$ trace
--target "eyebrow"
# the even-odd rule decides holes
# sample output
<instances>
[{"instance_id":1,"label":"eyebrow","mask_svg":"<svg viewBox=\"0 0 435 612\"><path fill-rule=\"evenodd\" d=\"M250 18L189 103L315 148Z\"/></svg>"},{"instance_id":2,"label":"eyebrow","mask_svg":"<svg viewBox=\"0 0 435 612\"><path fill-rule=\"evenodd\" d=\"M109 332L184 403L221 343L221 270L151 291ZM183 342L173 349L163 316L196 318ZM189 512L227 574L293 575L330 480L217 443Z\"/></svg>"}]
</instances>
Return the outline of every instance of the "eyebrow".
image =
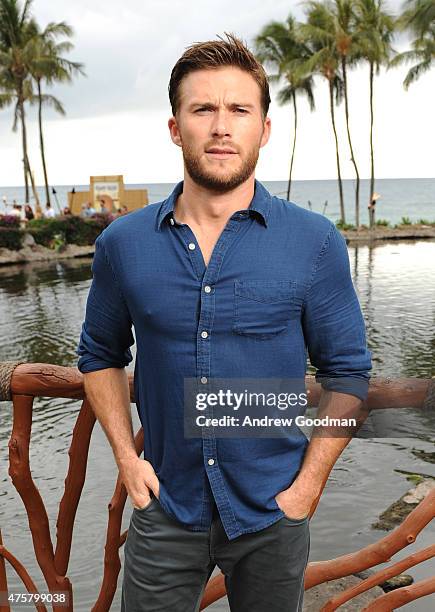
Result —
<instances>
[{"instance_id":1,"label":"eyebrow","mask_svg":"<svg viewBox=\"0 0 435 612\"><path fill-rule=\"evenodd\" d=\"M191 110L197 107L216 108L216 105L210 102L194 102L189 105L188 109ZM245 108L254 109L254 105L247 103L231 103L226 106L228 106L233 108L236 107L241 107Z\"/></svg>"}]
</instances>

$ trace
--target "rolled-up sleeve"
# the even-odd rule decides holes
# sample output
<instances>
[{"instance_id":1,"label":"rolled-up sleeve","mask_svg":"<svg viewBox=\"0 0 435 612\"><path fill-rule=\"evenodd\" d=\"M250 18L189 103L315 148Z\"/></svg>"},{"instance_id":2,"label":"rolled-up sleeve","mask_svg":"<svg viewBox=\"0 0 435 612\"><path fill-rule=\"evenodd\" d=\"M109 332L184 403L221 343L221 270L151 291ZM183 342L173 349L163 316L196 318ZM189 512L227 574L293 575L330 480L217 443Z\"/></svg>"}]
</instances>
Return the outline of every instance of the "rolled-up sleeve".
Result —
<instances>
[{"instance_id":1,"label":"rolled-up sleeve","mask_svg":"<svg viewBox=\"0 0 435 612\"><path fill-rule=\"evenodd\" d=\"M130 348L134 343L134 338L132 332L132 322L127 305L121 291L108 257L104 243L104 232L98 236L95 245L95 252L92 264L93 278L87 300L85 316L76 353L79 357L77 367L83 373L114 367L119 368L126 367L133 359Z\"/></svg>"},{"instance_id":2,"label":"rolled-up sleeve","mask_svg":"<svg viewBox=\"0 0 435 612\"><path fill-rule=\"evenodd\" d=\"M316 260L305 301L302 319L306 344L311 363L317 369L316 379L324 389L354 395L363 400L367 398L371 367L371 354L367 347L365 325L357 295L353 285L346 242L335 226L332 224Z\"/></svg>"}]
</instances>

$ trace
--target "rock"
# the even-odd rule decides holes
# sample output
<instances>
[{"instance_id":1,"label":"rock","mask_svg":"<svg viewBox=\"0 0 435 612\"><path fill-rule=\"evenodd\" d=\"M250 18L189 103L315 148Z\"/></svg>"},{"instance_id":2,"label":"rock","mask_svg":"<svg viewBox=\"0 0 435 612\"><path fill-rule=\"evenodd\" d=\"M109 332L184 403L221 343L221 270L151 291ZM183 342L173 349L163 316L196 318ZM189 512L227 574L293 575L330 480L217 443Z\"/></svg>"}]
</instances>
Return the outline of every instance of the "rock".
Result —
<instances>
[{"instance_id":1,"label":"rock","mask_svg":"<svg viewBox=\"0 0 435 612\"><path fill-rule=\"evenodd\" d=\"M414 580L412 576L407 574L399 574L399 575L391 578L387 580L379 585L385 592L389 592L396 589L413 584Z\"/></svg>"},{"instance_id":2,"label":"rock","mask_svg":"<svg viewBox=\"0 0 435 612\"><path fill-rule=\"evenodd\" d=\"M418 458L424 461L431 463L435 463L435 452L430 452L422 450L417 449L413 449L411 452Z\"/></svg>"},{"instance_id":3,"label":"rock","mask_svg":"<svg viewBox=\"0 0 435 612\"><path fill-rule=\"evenodd\" d=\"M414 578L408 574L399 574L379 584L378 586L383 589L384 592L389 592L395 589L410 585L414 582ZM369 568L358 573L357 571L354 575L362 580L369 578L376 574L378 570L374 571L376 570Z\"/></svg>"},{"instance_id":4,"label":"rock","mask_svg":"<svg viewBox=\"0 0 435 612\"><path fill-rule=\"evenodd\" d=\"M375 240L396 240L401 239L412 240L429 239L435 237L435 226L424 226L415 224L396 227L375 226L373 229L347 230L340 230L347 242L349 240L351 244L355 242L371 242Z\"/></svg>"},{"instance_id":5,"label":"rock","mask_svg":"<svg viewBox=\"0 0 435 612\"><path fill-rule=\"evenodd\" d=\"M429 478L421 478L421 481L416 486L409 490L398 500L389 506L380 516L378 522L372 524L372 528L386 530L392 529L399 525L418 504L431 490L435 489L435 479Z\"/></svg>"},{"instance_id":6,"label":"rock","mask_svg":"<svg viewBox=\"0 0 435 612\"><path fill-rule=\"evenodd\" d=\"M79 257L93 255L95 249L95 245L87 245L81 246L73 244L68 244L65 249L60 252L50 249L38 244L28 245L17 251L9 250L4 248L0 248L0 265L4 265L37 261L48 261L74 257Z\"/></svg>"},{"instance_id":7,"label":"rock","mask_svg":"<svg viewBox=\"0 0 435 612\"><path fill-rule=\"evenodd\" d=\"M431 490L435 489L435 480L431 480L427 479L422 481L415 487L409 491L406 495L402 497L403 501L409 504L414 504L418 503L428 495Z\"/></svg>"},{"instance_id":8,"label":"rock","mask_svg":"<svg viewBox=\"0 0 435 612\"><path fill-rule=\"evenodd\" d=\"M361 579L354 575L351 575L315 586L304 592L303 612L319 612L330 598L360 583ZM352 599L339 607L340 612L359 612L371 601L384 594L383 588L376 586Z\"/></svg>"},{"instance_id":9,"label":"rock","mask_svg":"<svg viewBox=\"0 0 435 612\"><path fill-rule=\"evenodd\" d=\"M32 246L36 244L35 240L32 234L28 233L25 233L23 237L22 242L23 247L30 246Z\"/></svg>"}]
</instances>

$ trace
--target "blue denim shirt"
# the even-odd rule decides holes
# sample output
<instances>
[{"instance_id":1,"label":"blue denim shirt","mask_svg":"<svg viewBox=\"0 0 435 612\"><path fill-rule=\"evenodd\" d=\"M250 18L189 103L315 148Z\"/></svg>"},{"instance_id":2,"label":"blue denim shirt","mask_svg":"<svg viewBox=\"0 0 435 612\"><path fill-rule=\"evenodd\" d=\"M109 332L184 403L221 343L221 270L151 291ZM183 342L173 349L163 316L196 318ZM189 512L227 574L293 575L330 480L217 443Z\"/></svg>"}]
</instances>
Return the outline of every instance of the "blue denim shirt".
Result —
<instances>
[{"instance_id":1,"label":"blue denim shirt","mask_svg":"<svg viewBox=\"0 0 435 612\"><path fill-rule=\"evenodd\" d=\"M192 229L174 219L174 205L184 186L181 180L167 199L115 219L98 237L92 267L93 279L86 305L86 313L77 350L79 370L84 373L111 367L122 368L132 362L131 346L137 342L134 381L135 400L144 432L144 456L152 465L160 482L160 503L166 512L193 531L206 531L210 528L214 498L229 540L265 528L285 516L273 497L292 484L300 468L309 442L305 435L276 438L185 438L183 428L183 393L185 377L204 382L209 378L304 378L307 367L307 355L317 371L316 378L326 389L366 398L372 359L366 345L364 320L352 282L346 242L330 220L270 194L258 180L250 206L233 214L221 234L207 267Z\"/></svg>"}]
</instances>

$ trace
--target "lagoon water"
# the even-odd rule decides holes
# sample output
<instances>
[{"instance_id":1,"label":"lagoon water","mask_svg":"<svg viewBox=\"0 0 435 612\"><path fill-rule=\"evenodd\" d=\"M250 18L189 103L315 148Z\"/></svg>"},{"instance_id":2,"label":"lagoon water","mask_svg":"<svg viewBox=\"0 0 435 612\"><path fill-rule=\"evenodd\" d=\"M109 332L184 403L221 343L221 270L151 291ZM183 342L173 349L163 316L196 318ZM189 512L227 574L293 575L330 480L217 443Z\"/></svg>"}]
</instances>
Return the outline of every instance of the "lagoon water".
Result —
<instances>
[{"instance_id":1,"label":"lagoon water","mask_svg":"<svg viewBox=\"0 0 435 612\"><path fill-rule=\"evenodd\" d=\"M435 375L435 240L414 242L397 242L349 248L352 273L366 321L369 346L373 355L373 376L410 377L428 378ZM400 410L406 426L398 429L394 437L354 439L336 464L311 524L311 561L326 559L355 551L383 537L387 533L370 528L382 512L412 485L396 469L435 475L435 465L422 460L412 452L417 449L433 452L435 439L435 415L411 410ZM74 367L78 358L75 354L91 280L90 258L0 267L0 361L21 359L28 362L43 362ZM75 611L86 612L90 610L97 597L101 583L108 504L113 493L116 477L115 463L107 440L97 422L92 438L86 481L77 513L72 551L68 574L74 589ZM47 507L53 541L56 535L56 517L68 463L68 448L80 403L72 400L41 398L35 401L30 457L33 476ZM45 590L42 576L35 559L23 505L7 474L7 446L11 429L11 403L3 402L0 426L0 522L4 544L24 564L41 590ZM432 522L418 538L416 543L394 557L395 561L434 543L435 526ZM407 571L418 581L433 575L435 562L431 560ZM435 609L433 597L418 600L400 609L424 612ZM120 609L121 572L112 611ZM20 583L8 568L9 588L15 591ZM226 598L211 606L210 610L229 610ZM128 500L122 527L127 528L132 506ZM389 417L393 423L400 411L389 410ZM139 424L134 404L132 410L136 431ZM421 210L418 215L431 215Z\"/></svg>"},{"instance_id":2,"label":"lagoon water","mask_svg":"<svg viewBox=\"0 0 435 612\"><path fill-rule=\"evenodd\" d=\"M414 222L422 218L431 221L435 221L435 178L405 179L378 179L374 188L381 197L376 203L376 219L386 219L395 224L399 222L403 216L408 217ZM307 209L310 201L312 210L326 215L334 221L340 218L338 199L337 180L312 180L308 181L293 181L289 199ZM154 184L129 184L125 188L147 188L150 204L165 199L175 185L170 183ZM354 223L354 180L344 180L343 184L346 216L347 223ZM14 199L23 204L25 198L24 187L0 187L0 213L4 212L2 201L4 195L7 201L11 205ZM360 189L360 222L368 225L369 180L362 179ZM76 191L88 191L89 185L56 186L57 200L61 208L67 205L68 200L67 193L74 187ZM264 185L273 194L286 199L287 187L286 181L264 181ZM38 191L41 203L45 205L45 191L39 186ZM52 206L58 211L56 200L52 198ZM29 202L34 206L33 194Z\"/></svg>"}]
</instances>

